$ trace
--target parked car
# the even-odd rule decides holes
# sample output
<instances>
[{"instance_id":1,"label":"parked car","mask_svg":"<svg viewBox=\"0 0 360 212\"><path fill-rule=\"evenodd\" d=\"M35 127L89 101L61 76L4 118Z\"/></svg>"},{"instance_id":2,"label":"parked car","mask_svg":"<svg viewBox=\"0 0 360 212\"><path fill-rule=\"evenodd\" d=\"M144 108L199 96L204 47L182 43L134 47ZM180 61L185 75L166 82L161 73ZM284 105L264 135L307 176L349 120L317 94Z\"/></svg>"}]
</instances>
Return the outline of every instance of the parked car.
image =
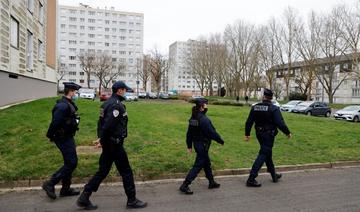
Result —
<instances>
[{"instance_id":1,"label":"parked car","mask_svg":"<svg viewBox=\"0 0 360 212\"><path fill-rule=\"evenodd\" d=\"M91 99L94 100L96 96L95 94L95 90L94 89L84 88L80 88L78 92L79 98Z\"/></svg>"},{"instance_id":2,"label":"parked car","mask_svg":"<svg viewBox=\"0 0 360 212\"><path fill-rule=\"evenodd\" d=\"M138 96L134 93L126 93L125 96L125 100L128 101L138 101Z\"/></svg>"},{"instance_id":3,"label":"parked car","mask_svg":"<svg viewBox=\"0 0 360 212\"><path fill-rule=\"evenodd\" d=\"M111 97L112 93L113 92L102 92L99 98L100 98L100 101L105 101Z\"/></svg>"},{"instance_id":4,"label":"parked car","mask_svg":"<svg viewBox=\"0 0 360 212\"><path fill-rule=\"evenodd\" d=\"M159 93L159 98L162 99L169 99L169 94L165 93Z\"/></svg>"},{"instance_id":5,"label":"parked car","mask_svg":"<svg viewBox=\"0 0 360 212\"><path fill-rule=\"evenodd\" d=\"M340 119L350 121L359 122L360 118L360 106L352 105L354 106L348 106L334 113L334 118L336 119Z\"/></svg>"},{"instance_id":6,"label":"parked car","mask_svg":"<svg viewBox=\"0 0 360 212\"><path fill-rule=\"evenodd\" d=\"M138 95L139 98L147 98L147 93L145 92L139 92Z\"/></svg>"},{"instance_id":7,"label":"parked car","mask_svg":"<svg viewBox=\"0 0 360 212\"><path fill-rule=\"evenodd\" d=\"M272 104L278 107L280 107L280 105L277 100L272 99L271 102ZM259 103L254 103L250 106L253 106Z\"/></svg>"},{"instance_id":8,"label":"parked car","mask_svg":"<svg viewBox=\"0 0 360 212\"><path fill-rule=\"evenodd\" d=\"M294 113L300 113L308 115L312 115L317 116L322 115L326 117L330 117L331 113L331 109L326 103L313 101L305 101L294 107L295 108L291 111Z\"/></svg>"},{"instance_id":9,"label":"parked car","mask_svg":"<svg viewBox=\"0 0 360 212\"><path fill-rule=\"evenodd\" d=\"M157 98L157 94L152 92L148 92L147 95L148 98L152 99L156 99Z\"/></svg>"},{"instance_id":10,"label":"parked car","mask_svg":"<svg viewBox=\"0 0 360 212\"><path fill-rule=\"evenodd\" d=\"M281 111L291 112L292 110L293 109L294 109L296 105L300 104L303 101L297 100L291 100L293 101L289 101L288 103L281 105L280 110L281 108Z\"/></svg>"}]
</instances>

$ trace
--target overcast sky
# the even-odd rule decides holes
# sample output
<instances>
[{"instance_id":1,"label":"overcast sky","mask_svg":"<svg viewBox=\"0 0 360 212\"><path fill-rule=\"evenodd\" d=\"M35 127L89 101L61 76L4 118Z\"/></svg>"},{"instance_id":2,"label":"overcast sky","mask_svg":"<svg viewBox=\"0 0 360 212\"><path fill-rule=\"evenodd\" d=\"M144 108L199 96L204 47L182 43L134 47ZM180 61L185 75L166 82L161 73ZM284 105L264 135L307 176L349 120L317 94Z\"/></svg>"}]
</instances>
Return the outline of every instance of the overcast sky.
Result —
<instances>
[{"instance_id":1,"label":"overcast sky","mask_svg":"<svg viewBox=\"0 0 360 212\"><path fill-rule=\"evenodd\" d=\"M60 5L67 5L78 6L80 2L91 6L92 7L109 8L113 6L116 10L134 12L139 12L144 14L144 53L156 46L159 49L164 53L168 53L168 48L170 44L176 41L185 41L189 39L195 39L202 35L209 35L210 33L223 32L227 24L232 24L237 20L244 20L256 24L264 24L272 17L280 18L285 8L290 6L298 10L302 17L306 17L310 10L314 10L317 12L329 12L334 5L344 3L352 5L360 0L58 0Z\"/></svg>"}]
</instances>

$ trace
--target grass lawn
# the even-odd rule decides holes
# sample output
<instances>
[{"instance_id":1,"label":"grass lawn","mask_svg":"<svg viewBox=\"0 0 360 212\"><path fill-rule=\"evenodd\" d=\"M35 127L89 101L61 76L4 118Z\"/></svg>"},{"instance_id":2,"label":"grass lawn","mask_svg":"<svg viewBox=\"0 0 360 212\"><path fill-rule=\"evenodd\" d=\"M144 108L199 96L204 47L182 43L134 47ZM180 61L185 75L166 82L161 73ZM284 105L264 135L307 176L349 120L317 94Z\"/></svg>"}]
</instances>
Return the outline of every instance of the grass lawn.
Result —
<instances>
[{"instance_id":1,"label":"grass lawn","mask_svg":"<svg viewBox=\"0 0 360 212\"><path fill-rule=\"evenodd\" d=\"M129 136L126 140L125 145L135 174L150 177L167 173L187 172L194 160L195 154L189 155L186 151L185 137L187 126L187 121L190 115L191 105L182 101L141 101L126 103L129 116ZM48 98L16 106L0 111L0 181L6 181L28 179L39 179L46 178L62 165L61 154L53 143L49 142L45 136L51 117L51 110L55 102L56 98ZM334 120L322 117L310 117L296 114L282 113L293 135L293 140L288 140L281 132L277 137L274 149L274 160L276 165L283 165L350 160L360 160L360 124ZM253 133L250 143L244 142L244 124L249 111L249 107L218 106L210 105L208 115L225 141L225 145L221 146L214 142L210 150L210 155L214 169L241 168L250 167L258 152L258 143ZM92 145L92 141L96 139L96 127L100 102L95 101L79 100L78 104L81 117L80 129L75 138L78 145ZM98 166L98 155L80 155L78 167L73 176L81 177L90 176L94 174ZM116 176L115 165L110 173Z\"/></svg>"}]
</instances>

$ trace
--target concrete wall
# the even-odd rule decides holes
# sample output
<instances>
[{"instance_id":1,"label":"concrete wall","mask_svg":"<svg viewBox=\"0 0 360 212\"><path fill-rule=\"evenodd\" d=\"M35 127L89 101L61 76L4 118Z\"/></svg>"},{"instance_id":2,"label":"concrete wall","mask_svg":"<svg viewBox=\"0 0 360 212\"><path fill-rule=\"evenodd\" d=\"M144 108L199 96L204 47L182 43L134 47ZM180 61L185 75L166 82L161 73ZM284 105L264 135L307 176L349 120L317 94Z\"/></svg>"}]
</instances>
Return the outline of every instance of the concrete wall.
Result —
<instances>
[{"instance_id":1,"label":"concrete wall","mask_svg":"<svg viewBox=\"0 0 360 212\"><path fill-rule=\"evenodd\" d=\"M9 76L10 73L2 71L0 71L0 89L1 93L0 102L0 106L2 106L31 99L35 99L54 96L56 95L56 83L41 80L33 78L26 77L21 75L17 75L17 79L11 78Z\"/></svg>"}]
</instances>

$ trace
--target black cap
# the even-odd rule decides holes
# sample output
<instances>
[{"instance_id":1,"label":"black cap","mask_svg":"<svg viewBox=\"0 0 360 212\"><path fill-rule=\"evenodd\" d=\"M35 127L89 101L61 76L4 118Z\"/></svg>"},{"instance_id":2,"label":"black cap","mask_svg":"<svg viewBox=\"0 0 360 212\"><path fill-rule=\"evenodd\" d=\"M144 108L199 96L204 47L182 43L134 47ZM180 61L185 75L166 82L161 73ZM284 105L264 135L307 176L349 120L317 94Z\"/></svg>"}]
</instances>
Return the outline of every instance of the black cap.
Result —
<instances>
[{"instance_id":1,"label":"black cap","mask_svg":"<svg viewBox=\"0 0 360 212\"><path fill-rule=\"evenodd\" d=\"M123 81L119 81L115 82L112 86L112 90L115 94L116 93L118 89L123 88L127 89L125 90L129 92L130 91L132 91L132 89L126 85Z\"/></svg>"},{"instance_id":2,"label":"black cap","mask_svg":"<svg viewBox=\"0 0 360 212\"><path fill-rule=\"evenodd\" d=\"M198 106L201 106L205 104L208 104L208 100L204 98L198 98L195 100L195 104Z\"/></svg>"},{"instance_id":3,"label":"black cap","mask_svg":"<svg viewBox=\"0 0 360 212\"><path fill-rule=\"evenodd\" d=\"M69 89L78 90L82 87L81 86L76 84L77 83L71 82L63 82L64 86L65 89Z\"/></svg>"},{"instance_id":4,"label":"black cap","mask_svg":"<svg viewBox=\"0 0 360 212\"><path fill-rule=\"evenodd\" d=\"M269 89L265 88L264 91L263 95L264 93L264 96L273 97L273 92Z\"/></svg>"}]
</instances>

